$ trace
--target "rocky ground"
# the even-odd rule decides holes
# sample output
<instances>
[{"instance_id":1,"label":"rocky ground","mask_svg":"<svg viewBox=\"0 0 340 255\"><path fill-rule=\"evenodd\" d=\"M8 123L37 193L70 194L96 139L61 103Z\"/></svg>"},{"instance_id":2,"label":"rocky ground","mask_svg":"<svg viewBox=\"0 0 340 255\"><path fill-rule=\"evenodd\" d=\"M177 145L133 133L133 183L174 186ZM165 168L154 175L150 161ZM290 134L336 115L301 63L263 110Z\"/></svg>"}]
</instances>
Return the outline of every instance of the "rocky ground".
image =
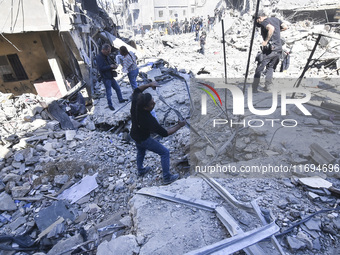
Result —
<instances>
[{"instance_id":1,"label":"rocky ground","mask_svg":"<svg viewBox=\"0 0 340 255\"><path fill-rule=\"evenodd\" d=\"M0 254L69 254L73 251L79 254L84 254L79 244L92 254L182 254L231 237L214 213L142 195L135 193L151 189L181 194L194 198L212 201L226 207L245 232L262 226L260 221L247 213L228 204L207 184L200 177L188 177L196 165L231 165L238 169L242 166L283 165L299 167L318 163L311 153L311 144L315 143L321 146L323 155L332 161L335 171L321 171L316 174L331 183L334 188L340 188L339 174L335 169L339 165L340 151L337 143L340 131L337 112L320 108L320 102L339 104L338 74L331 59L339 53L338 40L328 38L318 48L314 56L325 59L307 72L306 76L314 78L300 85L311 89L312 99L307 107L313 116L306 117L295 107L287 107L289 119L296 119L299 125L294 129L273 127L254 128L248 127L236 133L235 144L226 142L237 130L224 126L214 131L208 119L201 116L197 84L198 78L215 86L224 75L223 56L219 23L208 35L205 55L198 54L199 44L194 39L194 34L162 36L156 31L152 31L143 38L135 37L141 57L141 72L151 75L170 72L169 82L159 80L162 86L159 90L165 101L180 112L196 130L200 136L194 134L186 127L161 142L171 151L171 170L181 174L181 179L170 186L162 186L159 158L150 152L144 162L154 169L144 178L137 178L135 164L136 150L127 133L130 125L129 114L130 103L114 105L117 110L113 113L108 109L103 87L98 83L96 87L96 99L88 107L88 114L73 121L76 130L63 130L57 121L51 119L43 103L47 100L28 93L17 98L7 94L1 94L0 205L0 235L16 237L25 234L38 243L38 251L5 251L1 246ZM255 199L261 208L270 209L281 233L310 215L323 209L328 210L317 214L310 220L297 225L286 234L277 238L286 254L339 254L340 215L337 209L339 201L335 193L321 185L309 184L302 178L310 176L312 171L302 171L287 175L261 176L244 173L212 174L214 178L238 200L247 203ZM226 31L227 77L232 79L232 83L242 89L248 54L246 50L250 41L251 17L230 11L225 18ZM334 31L325 31L322 25L317 26L309 22L290 25L290 30L283 33L288 47L292 49L290 68L284 73L274 73L279 85L291 87L301 73L315 41L313 33L321 31L332 36L338 36ZM157 117L166 126L172 126L179 118L167 105L159 100L157 92L152 91L155 100ZM228 99L227 116L209 100L208 109L215 109L209 118L234 118L230 112L232 101ZM270 108L271 93L261 93L254 96L255 106ZM255 38L249 77L253 76L255 65L254 60L260 39L258 34ZM124 77L120 81L124 97L129 98L131 90ZM260 242L260 246L267 253L278 253L269 242ZM279 111L272 114L269 118L283 120ZM247 111L245 119L260 119ZM156 65L158 59L164 59L168 64ZM187 91L186 82L190 87L191 99ZM66 197L72 202L60 199Z\"/></svg>"}]
</instances>

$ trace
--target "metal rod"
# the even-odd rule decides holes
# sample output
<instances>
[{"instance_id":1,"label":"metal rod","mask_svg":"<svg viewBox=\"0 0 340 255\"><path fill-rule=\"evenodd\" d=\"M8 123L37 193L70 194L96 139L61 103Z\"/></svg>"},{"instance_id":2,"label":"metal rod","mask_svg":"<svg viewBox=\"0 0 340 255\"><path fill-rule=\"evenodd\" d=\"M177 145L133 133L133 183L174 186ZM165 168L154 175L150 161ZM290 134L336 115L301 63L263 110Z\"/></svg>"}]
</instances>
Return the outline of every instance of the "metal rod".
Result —
<instances>
[{"instance_id":1,"label":"metal rod","mask_svg":"<svg viewBox=\"0 0 340 255\"><path fill-rule=\"evenodd\" d=\"M295 88L299 87L302 80L305 74L309 68L310 67L309 63L311 62L313 56L322 36L322 34L319 34L314 46L312 50L305 66L302 73L301 73L300 77L299 77L294 85ZM291 98L293 98L295 97L295 93L293 93Z\"/></svg>"},{"instance_id":2,"label":"metal rod","mask_svg":"<svg viewBox=\"0 0 340 255\"><path fill-rule=\"evenodd\" d=\"M235 236L221 241L205 247L186 253L186 255L203 255L212 254L215 252L223 250L224 254L231 254L245 248L258 242L278 232L280 228L273 221L272 223L254 230L247 232L241 233Z\"/></svg>"},{"instance_id":3,"label":"metal rod","mask_svg":"<svg viewBox=\"0 0 340 255\"><path fill-rule=\"evenodd\" d=\"M250 47L248 57L246 72L245 77L243 89L243 93L244 95L246 84L246 83L248 76L249 69L250 63L251 53L252 51L254 38L255 34L256 24L257 20L256 19L258 14L259 8L260 0L257 0L256 11L255 11L253 27L251 40L250 45Z\"/></svg>"},{"instance_id":4,"label":"metal rod","mask_svg":"<svg viewBox=\"0 0 340 255\"><path fill-rule=\"evenodd\" d=\"M217 182L213 178L209 177L205 174L201 173L199 173L199 177L200 176L222 197L227 201L236 207L244 210L248 212L249 213L254 213L252 205L249 203L247 203L241 202L237 200L224 188Z\"/></svg>"},{"instance_id":5,"label":"metal rod","mask_svg":"<svg viewBox=\"0 0 340 255\"><path fill-rule=\"evenodd\" d=\"M170 192L161 190L157 190L149 188L149 189L144 188L144 189L137 192L137 194L150 196L170 201L187 205L212 212L214 212L218 205L218 203L212 202L210 201L191 198L183 195Z\"/></svg>"},{"instance_id":6,"label":"metal rod","mask_svg":"<svg viewBox=\"0 0 340 255\"><path fill-rule=\"evenodd\" d=\"M223 18L221 23L222 25L222 35L223 41L222 39L223 46L224 62L224 68L225 80L225 84L227 84L227 67L226 56L225 41L224 23L224 22Z\"/></svg>"},{"instance_id":7,"label":"metal rod","mask_svg":"<svg viewBox=\"0 0 340 255\"><path fill-rule=\"evenodd\" d=\"M319 34L317 39L316 40L315 44L312 50L305 66L303 70L303 71L298 79L296 84L294 84L294 87L299 87L300 84L305 74L309 68L310 67L309 64L311 61L317 47L318 43L319 43L322 36L323 35Z\"/></svg>"}]
</instances>

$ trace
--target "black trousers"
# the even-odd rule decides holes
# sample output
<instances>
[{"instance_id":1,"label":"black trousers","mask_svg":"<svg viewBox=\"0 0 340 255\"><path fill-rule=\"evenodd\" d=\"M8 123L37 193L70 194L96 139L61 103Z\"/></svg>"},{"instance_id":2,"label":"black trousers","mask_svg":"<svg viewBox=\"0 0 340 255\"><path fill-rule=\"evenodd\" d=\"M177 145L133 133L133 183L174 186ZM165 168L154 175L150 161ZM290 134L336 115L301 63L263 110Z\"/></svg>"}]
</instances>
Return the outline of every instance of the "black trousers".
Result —
<instances>
[{"instance_id":1,"label":"black trousers","mask_svg":"<svg viewBox=\"0 0 340 255\"><path fill-rule=\"evenodd\" d=\"M252 86L253 90L257 90L260 82L260 79L261 75L265 68L266 68L265 86L268 87L272 84L273 74L274 71L276 67L279 62L281 54L281 52L273 51L271 53L263 55L263 60L260 64L259 62L258 65L255 71L254 80Z\"/></svg>"}]
</instances>

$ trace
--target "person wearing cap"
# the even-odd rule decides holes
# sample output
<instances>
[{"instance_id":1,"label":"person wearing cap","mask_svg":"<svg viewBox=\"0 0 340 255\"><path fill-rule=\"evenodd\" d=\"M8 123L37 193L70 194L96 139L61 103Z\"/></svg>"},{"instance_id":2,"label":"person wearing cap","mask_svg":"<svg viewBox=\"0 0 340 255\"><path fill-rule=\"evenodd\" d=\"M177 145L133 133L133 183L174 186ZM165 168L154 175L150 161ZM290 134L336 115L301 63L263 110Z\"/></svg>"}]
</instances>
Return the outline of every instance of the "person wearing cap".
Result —
<instances>
[{"instance_id":1,"label":"person wearing cap","mask_svg":"<svg viewBox=\"0 0 340 255\"><path fill-rule=\"evenodd\" d=\"M254 80L252 86L253 92L257 94L261 75L265 68L266 68L265 86L263 90L267 92L272 84L273 74L275 68L279 62L282 53L281 32L286 30L289 27L279 19L275 17L268 17L264 11L260 10L257 15L256 20L256 24L261 30L261 34L263 39L261 47L263 54L263 58L261 62L259 62L257 67L255 71Z\"/></svg>"}]
</instances>

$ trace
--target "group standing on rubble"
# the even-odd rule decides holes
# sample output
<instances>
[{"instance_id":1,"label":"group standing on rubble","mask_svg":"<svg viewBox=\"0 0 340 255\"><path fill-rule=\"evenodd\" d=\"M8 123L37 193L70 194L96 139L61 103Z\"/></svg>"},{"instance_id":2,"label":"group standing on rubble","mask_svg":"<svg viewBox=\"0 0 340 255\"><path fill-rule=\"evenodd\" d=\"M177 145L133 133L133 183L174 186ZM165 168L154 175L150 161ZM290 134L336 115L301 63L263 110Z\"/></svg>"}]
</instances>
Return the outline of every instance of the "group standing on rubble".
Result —
<instances>
[{"instance_id":1,"label":"group standing on rubble","mask_svg":"<svg viewBox=\"0 0 340 255\"><path fill-rule=\"evenodd\" d=\"M122 103L129 100L123 98L119 86L114 77L113 71L117 68L117 64L121 64L123 73L127 73L133 92L131 97L132 101L130 113L132 122L130 134L136 145L137 153L137 168L138 176L143 176L152 169L149 165L145 167L143 163L145 156L147 150L157 153L161 158L161 162L163 173L163 183L168 184L178 179L179 175L170 173L170 157L169 150L162 145L159 141L151 137L151 134L157 134L162 137L166 137L174 133L185 125L185 121L180 121L174 126L167 130L160 125L154 113L155 103L150 93L142 93L148 88L156 89L159 85L155 82L139 86L136 80L139 72L139 70L136 62L137 58L135 54L124 46L120 47L119 53L116 57L116 63L110 63L109 56L111 52L111 45L106 43L102 46L101 51L96 58L98 71L100 72L105 87L108 104L110 109L114 110L111 98L112 94L111 87L116 91L119 102ZM261 10L255 18L257 26L261 28L261 34L263 39L262 46L262 58L258 61L258 65L255 72L254 81L252 85L253 92L258 92L260 77L266 67L266 77L264 90L268 90L272 82L273 72L279 62L282 51L282 45L280 35L280 31L284 31L289 27L276 17L269 17ZM194 28L196 33L195 40L200 42L201 47L199 51L201 54L205 54L206 33L206 29L212 29L213 19L208 16L208 26L204 27L201 18L193 19L191 26L187 20L184 24L184 32L188 31L192 32ZM177 19L174 25L174 34L180 33L180 24Z\"/></svg>"},{"instance_id":2,"label":"group standing on rubble","mask_svg":"<svg viewBox=\"0 0 340 255\"><path fill-rule=\"evenodd\" d=\"M143 164L147 149L161 156L161 164L163 172L163 183L168 185L179 178L179 174L170 174L170 151L162 145L159 141L151 137L151 134L157 134L163 137L166 137L174 133L185 125L185 121L179 121L178 124L166 130L159 123L155 115L154 109L155 103L150 93L143 93L144 90L150 87L155 89L159 86L157 82L153 82L139 86L136 80L139 72L139 70L136 62L137 58L132 51L128 51L125 46L120 47L119 52L113 64L110 55L112 46L106 43L101 46L101 51L96 57L97 67L103 81L106 90L106 94L108 105L111 110L115 110L112 104L112 94L111 87L116 91L119 102L122 103L129 100L122 98L122 93L113 73L118 66L117 64L122 65L122 72L127 73L133 92L132 97L131 112L132 125L130 134L136 145L137 151L137 168L138 176L143 176L152 169L150 166L144 167Z\"/></svg>"}]
</instances>

